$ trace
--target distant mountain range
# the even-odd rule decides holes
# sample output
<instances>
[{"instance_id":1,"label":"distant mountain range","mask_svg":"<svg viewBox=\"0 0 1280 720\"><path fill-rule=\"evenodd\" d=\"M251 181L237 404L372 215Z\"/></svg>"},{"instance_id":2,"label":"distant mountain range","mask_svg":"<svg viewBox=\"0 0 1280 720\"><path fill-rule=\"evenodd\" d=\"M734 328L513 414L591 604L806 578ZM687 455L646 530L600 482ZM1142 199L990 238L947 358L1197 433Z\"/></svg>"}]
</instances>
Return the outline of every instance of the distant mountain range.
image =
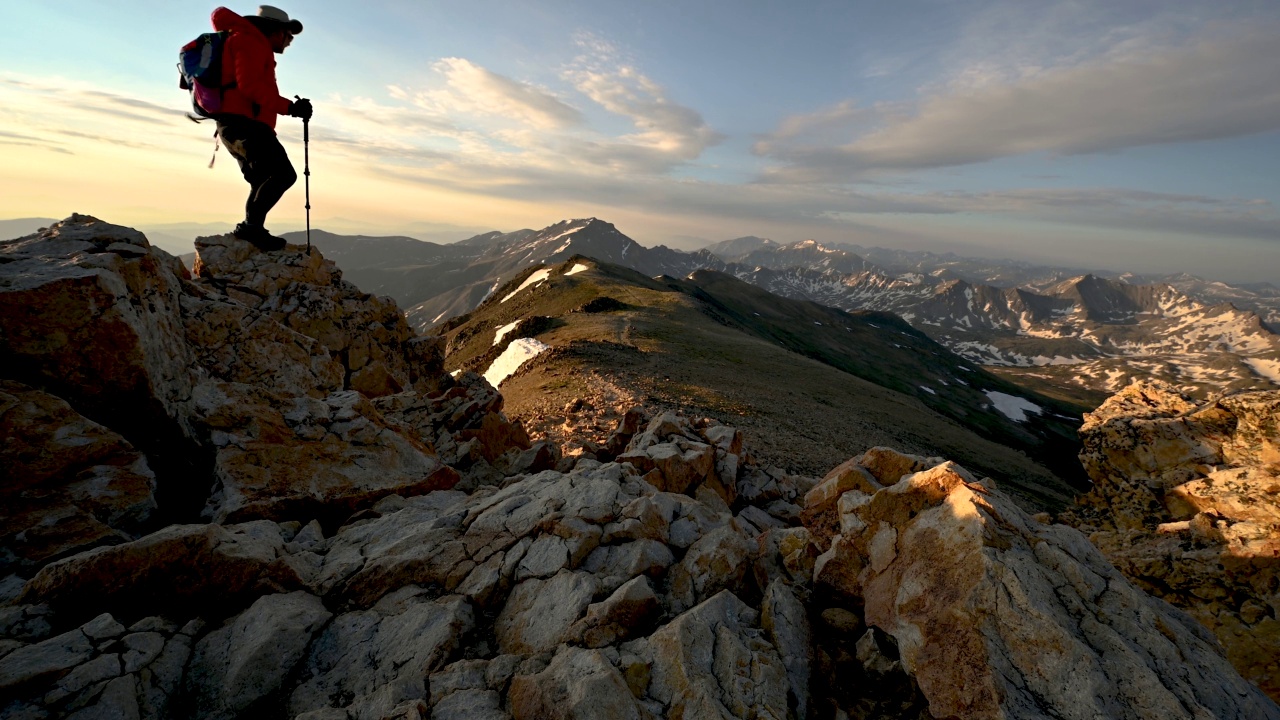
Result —
<instances>
[{"instance_id":1,"label":"distant mountain range","mask_svg":"<svg viewBox=\"0 0 1280 720\"><path fill-rule=\"evenodd\" d=\"M24 236L35 232L40 229L55 224L57 220L49 218L30 217L5 220L0 220L0 241Z\"/></svg>"},{"instance_id":2,"label":"distant mountain range","mask_svg":"<svg viewBox=\"0 0 1280 720\"><path fill-rule=\"evenodd\" d=\"M1062 388L1075 399L1087 402L1119 389L1137 377L1159 377L1198 395L1280 385L1280 339L1253 307L1265 310L1280 299L1266 294L1266 287L1253 290L1177 276L1184 290L1162 281L1136 285L1137 275L1104 277L1088 273L1064 278L1065 272L1015 263L999 264L919 253L879 253L898 264L891 271L846 250L806 241L790 245L761 247L726 259L726 271L781 296L808 299L849 310L873 309L896 313L942 344L974 362L999 367L1033 385ZM988 278L1013 285L993 285L976 278ZM1077 394L1075 387L1094 394Z\"/></svg>"},{"instance_id":3,"label":"distant mountain range","mask_svg":"<svg viewBox=\"0 0 1280 720\"><path fill-rule=\"evenodd\" d=\"M1280 290L1270 285L1235 286L1184 275L1160 277L1102 273L951 255L824 244L810 240L785 244L758 237L735 238L692 252L640 245L603 220L588 218L561 222L538 231L490 232L445 246L402 237L343 236L312 230L312 241L362 289L396 298L414 326L425 329L474 309L500 286L533 264L560 262L576 254L632 268L649 277L665 275L678 278L702 269L726 273L783 297L807 300L846 310L874 310L894 313L959 355L1049 394L1090 406L1137 377L1159 377L1198 395L1280 385ZM301 232L285 236L301 243Z\"/></svg>"}]
</instances>

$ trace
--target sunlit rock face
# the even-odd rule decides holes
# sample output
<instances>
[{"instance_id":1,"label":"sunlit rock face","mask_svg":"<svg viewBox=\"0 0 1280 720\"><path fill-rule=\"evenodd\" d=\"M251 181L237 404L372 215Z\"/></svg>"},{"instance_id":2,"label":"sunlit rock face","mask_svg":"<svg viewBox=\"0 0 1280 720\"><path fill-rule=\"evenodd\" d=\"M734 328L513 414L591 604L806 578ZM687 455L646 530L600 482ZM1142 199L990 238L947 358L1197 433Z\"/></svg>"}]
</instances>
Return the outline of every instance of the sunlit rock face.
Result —
<instances>
[{"instance_id":1,"label":"sunlit rock face","mask_svg":"<svg viewBox=\"0 0 1280 720\"><path fill-rule=\"evenodd\" d=\"M951 462L905 476L890 486L869 493L855 488L840 497L842 531L815 564L815 583L861 601L866 626L893 639L894 661L914 681L934 717L1150 716L1277 717L1275 705L1231 669L1210 633L1188 616L1129 583L1081 533L1062 525L1047 525L1034 520L986 480L981 482ZM904 457L898 467L910 467L910 458Z\"/></svg>"},{"instance_id":2,"label":"sunlit rock face","mask_svg":"<svg viewBox=\"0 0 1280 720\"><path fill-rule=\"evenodd\" d=\"M318 341L341 367L345 377L344 386L372 398L414 388L433 389L439 385L442 368L439 347L416 336L390 298L373 296L342 280L341 273L333 262L325 260L319 252L292 245L276 253L262 253L249 244L227 236L202 238L196 242L197 256L193 271L199 282L241 305L261 312L289 330Z\"/></svg>"},{"instance_id":3,"label":"sunlit rock face","mask_svg":"<svg viewBox=\"0 0 1280 720\"><path fill-rule=\"evenodd\" d=\"M1081 432L1084 445L1082 460L1095 486L1064 519L1082 529L1125 575L1149 592L1184 609L1214 631L1236 668L1275 698L1280 698L1280 531L1280 392L1245 392L1198 404L1163 383L1134 383L1089 415Z\"/></svg>"}]
</instances>

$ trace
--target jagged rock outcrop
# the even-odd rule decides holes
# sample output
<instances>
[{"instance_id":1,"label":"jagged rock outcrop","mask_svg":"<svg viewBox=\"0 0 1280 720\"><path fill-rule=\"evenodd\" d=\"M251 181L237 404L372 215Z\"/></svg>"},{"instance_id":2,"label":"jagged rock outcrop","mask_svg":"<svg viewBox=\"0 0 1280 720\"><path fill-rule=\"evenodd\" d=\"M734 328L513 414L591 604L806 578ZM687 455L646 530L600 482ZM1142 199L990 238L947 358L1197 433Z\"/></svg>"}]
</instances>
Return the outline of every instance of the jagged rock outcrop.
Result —
<instances>
[{"instance_id":1,"label":"jagged rock outcrop","mask_svg":"<svg viewBox=\"0 0 1280 720\"><path fill-rule=\"evenodd\" d=\"M135 538L155 509L155 478L144 456L120 435L72 410L63 400L19 383L0 379L0 487L0 573L35 567L55 559L100 545L123 542Z\"/></svg>"},{"instance_id":2,"label":"jagged rock outcrop","mask_svg":"<svg viewBox=\"0 0 1280 720\"><path fill-rule=\"evenodd\" d=\"M1195 620L1130 583L1078 532L1063 525L1045 525L1034 520L987 481L980 482L952 462L911 474L871 494L852 488L839 499L841 532L815 565L815 584L860 601L864 624L892 639L894 657L887 657L871 643L865 652L868 663L886 671L896 662L920 690L933 717L1184 717L1249 718L1280 717L1280 708L1232 670L1211 634Z\"/></svg>"},{"instance_id":3,"label":"jagged rock outcrop","mask_svg":"<svg viewBox=\"0 0 1280 720\"><path fill-rule=\"evenodd\" d=\"M787 715L787 672L782 660L759 625L759 613L728 591L722 591L661 628L633 650L642 658L653 658L649 695L667 707L669 717L743 718L783 720Z\"/></svg>"},{"instance_id":4,"label":"jagged rock outcrop","mask_svg":"<svg viewBox=\"0 0 1280 720\"><path fill-rule=\"evenodd\" d=\"M317 340L342 367L346 377L344 386L373 398L410 389L431 390L439 386L442 374L440 344L418 338L390 298L368 295L343 279L335 264L316 251L260 252L250 244L225 236L197 239L197 259L192 272L203 282L243 306L261 311L288 329Z\"/></svg>"},{"instance_id":5,"label":"jagged rock outcrop","mask_svg":"<svg viewBox=\"0 0 1280 720\"><path fill-rule=\"evenodd\" d=\"M180 298L186 271L177 259L150 245L137 230L106 223L90 216L76 214L36 234L0 243L0 361L7 379L21 381L62 398L82 414L113 429L150 454L153 466L166 464L172 454L182 454L195 431L186 422L185 405L200 374L192 372L194 357L184 338ZM180 458L171 464L182 467Z\"/></svg>"},{"instance_id":6,"label":"jagged rock outcrop","mask_svg":"<svg viewBox=\"0 0 1280 720\"><path fill-rule=\"evenodd\" d=\"M415 336L391 301L361 293L318 253L295 247L269 254L226 236L197 242L197 277L192 277L175 258L151 247L140 233L78 214L37 234L0 244L0 354L5 368L0 379L27 381L32 392L47 392L71 405L62 414L76 411L124 436L144 457L126 463L127 448L110 459L99 446L100 463L81 467L92 449L84 445L75 457L53 435L29 436L24 452L36 465L64 455L67 466L50 475L32 465L20 485L8 482L6 492L41 498L36 515L16 498L0 535L21 536L23 563L37 565L79 548L131 539L148 519L190 521L203 517L233 522L259 518L337 521L389 494L409 495L452 486L460 477L434 453L439 427L416 428L383 418L368 398L399 391L410 404L455 385L443 371L440 340ZM486 430L484 450L496 456L529 448L499 409L488 418L473 408L453 408L458 432ZM33 417L22 416L23 433L40 433ZM73 433L69 414L62 433Z\"/></svg>"},{"instance_id":7,"label":"jagged rock outcrop","mask_svg":"<svg viewBox=\"0 0 1280 720\"><path fill-rule=\"evenodd\" d=\"M1130 385L1087 416L1081 435L1084 446L1081 458L1095 485L1063 519L1090 534L1090 538L1125 575L1147 591L1186 610L1216 634L1236 668L1274 698L1280 697L1280 392L1246 392L1197 405L1166 383L1148 382Z\"/></svg>"}]
</instances>

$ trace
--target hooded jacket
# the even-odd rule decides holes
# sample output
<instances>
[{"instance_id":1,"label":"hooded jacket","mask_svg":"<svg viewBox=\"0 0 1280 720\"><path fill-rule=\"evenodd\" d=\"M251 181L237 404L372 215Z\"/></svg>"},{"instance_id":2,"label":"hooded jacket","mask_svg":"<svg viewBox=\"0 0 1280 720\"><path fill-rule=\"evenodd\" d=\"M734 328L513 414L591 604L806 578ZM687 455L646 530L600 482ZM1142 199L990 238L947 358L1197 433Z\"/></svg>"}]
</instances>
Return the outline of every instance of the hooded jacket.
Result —
<instances>
[{"instance_id":1,"label":"hooded jacket","mask_svg":"<svg viewBox=\"0 0 1280 720\"><path fill-rule=\"evenodd\" d=\"M265 124L274 130L278 114L288 114L291 102L279 93L275 73L276 62L270 41L260 30L247 20L226 7L220 7L212 12L211 21L215 31L231 31L223 52L223 79L234 79L235 86L225 89L222 102L222 112L245 116Z\"/></svg>"}]
</instances>

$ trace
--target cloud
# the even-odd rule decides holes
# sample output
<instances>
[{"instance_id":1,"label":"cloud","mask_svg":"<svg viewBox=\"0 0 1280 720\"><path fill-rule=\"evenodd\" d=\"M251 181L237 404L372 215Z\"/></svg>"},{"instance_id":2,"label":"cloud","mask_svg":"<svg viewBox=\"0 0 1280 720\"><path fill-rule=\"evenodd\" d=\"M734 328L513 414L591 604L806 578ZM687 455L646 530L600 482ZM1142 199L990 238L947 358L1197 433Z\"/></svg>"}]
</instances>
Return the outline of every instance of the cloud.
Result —
<instances>
[{"instance_id":1,"label":"cloud","mask_svg":"<svg viewBox=\"0 0 1280 720\"><path fill-rule=\"evenodd\" d=\"M58 129L49 131L63 136L113 144L136 149L153 149L158 147L150 143L138 142L99 133L91 133L72 130Z\"/></svg>"},{"instance_id":2,"label":"cloud","mask_svg":"<svg viewBox=\"0 0 1280 720\"><path fill-rule=\"evenodd\" d=\"M587 161L621 170L648 172L664 172L680 164L696 160L706 149L723 141L726 137L710 127L700 113L671 99L665 88L635 67L613 43L592 34L579 34L575 40L583 52L563 73L563 77L578 91L607 112L627 119L637 131L606 140L592 140L574 144L574 152Z\"/></svg>"},{"instance_id":3,"label":"cloud","mask_svg":"<svg viewBox=\"0 0 1280 720\"><path fill-rule=\"evenodd\" d=\"M390 92L393 98L410 99L417 106L433 114L446 117L458 113L476 114L513 119L544 129L563 128L581 123L582 119L580 112L564 102L548 91L501 75L462 58L443 58L432 65L433 69L443 77L446 86L413 94L400 87L392 86Z\"/></svg>"},{"instance_id":4,"label":"cloud","mask_svg":"<svg viewBox=\"0 0 1280 720\"><path fill-rule=\"evenodd\" d=\"M959 215L1122 230L1133 230L1188 237L1241 238L1271 242L1280 241L1280 218L1266 201L1112 188L1033 188L991 192L905 192L893 190L868 191L839 185L753 184L743 185L672 178L668 176L590 175L559 167L496 167L475 162L475 158L459 157L446 168L427 170L386 167L377 171L394 180L496 198L554 206L568 202L575 205L626 209L672 217L713 217L722 221L771 223L857 232L871 228L878 232L906 217Z\"/></svg>"},{"instance_id":5,"label":"cloud","mask_svg":"<svg viewBox=\"0 0 1280 720\"><path fill-rule=\"evenodd\" d=\"M936 201L954 211L1017 216L1067 224L1152 231L1164 234L1242 238L1275 242L1280 240L1280 220L1269 202L1259 199L1221 198L1198 195L1154 192L1120 188L1069 188L1065 189L1025 189L984 193L949 193L936 195Z\"/></svg>"},{"instance_id":6,"label":"cloud","mask_svg":"<svg viewBox=\"0 0 1280 720\"><path fill-rule=\"evenodd\" d=\"M172 151L185 152L190 148L190 124L185 120L183 111L138 97L87 87L84 83L53 78L28 78L2 77L0 81L0 121L14 130L3 134L27 146L64 154L89 151L92 146L110 145L160 152Z\"/></svg>"},{"instance_id":7,"label":"cloud","mask_svg":"<svg viewBox=\"0 0 1280 720\"><path fill-rule=\"evenodd\" d=\"M881 109L880 126L837 145L804 142L793 129L825 121L824 113L790 118L757 145L756 152L783 162L764 176L771 182L840 182L877 170L907 171L978 163L1002 157L1037 152L1072 154L1110 152L1138 146L1226 138L1280 129L1280 53L1275 53L1275 28L1226 35L1143 54L1121 53L1078 65L1032 73L1022 79L940 91L926 97L909 116L897 118Z\"/></svg>"},{"instance_id":8,"label":"cloud","mask_svg":"<svg viewBox=\"0 0 1280 720\"><path fill-rule=\"evenodd\" d=\"M20 133L16 133L8 131L0 130L0 138L16 141L27 141L44 142L43 139L30 135Z\"/></svg>"},{"instance_id":9,"label":"cloud","mask_svg":"<svg viewBox=\"0 0 1280 720\"><path fill-rule=\"evenodd\" d=\"M42 150L60 153L60 154L73 155L74 153L67 149L56 144L42 140L27 141L23 140L15 140L5 137L0 137L0 145L19 147L34 147Z\"/></svg>"},{"instance_id":10,"label":"cloud","mask_svg":"<svg viewBox=\"0 0 1280 720\"><path fill-rule=\"evenodd\" d=\"M363 99L336 103L334 111L351 138L369 138L389 151L401 146L449 156L459 164L489 168L500 176L523 167L596 177L606 172L658 176L699 158L706 149L724 139L695 110L672 100L663 86L621 58L623 53L607 40L583 34L576 39L582 53L560 71L559 78L566 86L556 91L495 73L464 58L446 58L431 65L438 86L418 90L395 84L387 87L389 103ZM581 108L601 111L625 119L631 128L619 132L597 111L590 122Z\"/></svg>"}]
</instances>

